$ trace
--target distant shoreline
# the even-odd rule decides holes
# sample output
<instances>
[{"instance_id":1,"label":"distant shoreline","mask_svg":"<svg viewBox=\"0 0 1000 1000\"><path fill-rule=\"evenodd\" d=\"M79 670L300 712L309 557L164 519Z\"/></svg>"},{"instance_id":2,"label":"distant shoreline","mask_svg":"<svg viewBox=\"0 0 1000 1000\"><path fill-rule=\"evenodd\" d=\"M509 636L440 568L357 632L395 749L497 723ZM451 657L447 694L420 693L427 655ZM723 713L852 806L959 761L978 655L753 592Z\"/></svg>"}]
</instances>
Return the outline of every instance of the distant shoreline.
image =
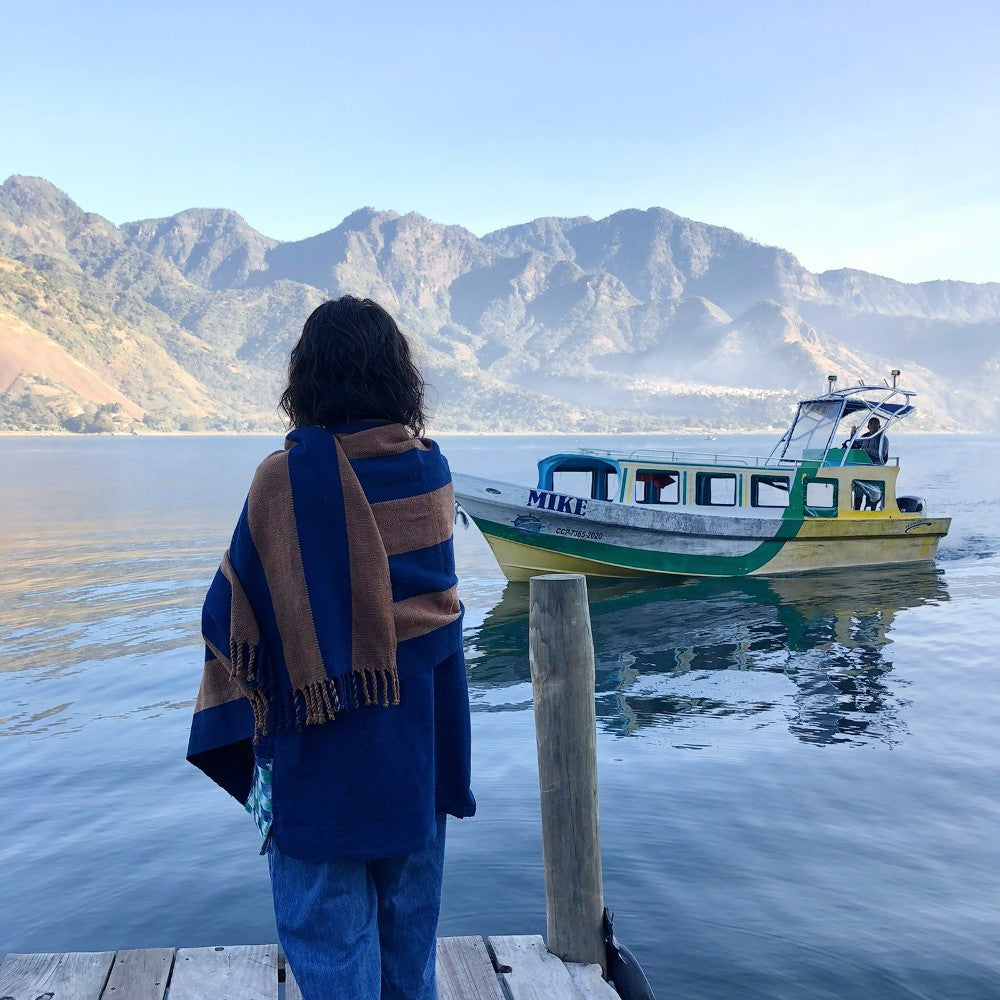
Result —
<instances>
[{"instance_id":1,"label":"distant shoreline","mask_svg":"<svg viewBox=\"0 0 1000 1000\"><path fill-rule=\"evenodd\" d=\"M431 438L470 437L607 437L668 436L672 435L753 436L769 435L780 436L785 429L772 427L731 430L713 428L692 427L657 431L642 430L598 431L568 431L534 430L506 431L427 430L426 436ZM0 430L0 438L58 438L62 439L127 438L198 438L221 437L284 437L287 431L145 431L137 433L50 431L22 431ZM892 428L892 436L908 436L927 435L936 436L988 434L990 432L961 429L935 430Z\"/></svg>"}]
</instances>

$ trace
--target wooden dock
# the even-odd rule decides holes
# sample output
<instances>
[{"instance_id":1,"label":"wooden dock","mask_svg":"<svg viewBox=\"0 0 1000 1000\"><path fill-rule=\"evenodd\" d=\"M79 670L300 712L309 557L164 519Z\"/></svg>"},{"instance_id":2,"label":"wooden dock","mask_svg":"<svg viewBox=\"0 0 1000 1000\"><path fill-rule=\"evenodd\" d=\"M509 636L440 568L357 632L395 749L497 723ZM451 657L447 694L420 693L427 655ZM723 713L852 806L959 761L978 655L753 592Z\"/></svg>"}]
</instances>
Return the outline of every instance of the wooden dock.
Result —
<instances>
[{"instance_id":1,"label":"wooden dock","mask_svg":"<svg viewBox=\"0 0 1000 1000\"><path fill-rule=\"evenodd\" d=\"M545 875L548 950L541 936L452 937L437 939L437 976L440 1000L622 1000L602 975L612 953L618 955L613 971L623 995L652 1000L652 993L633 956L606 949L598 816L594 657L585 579L576 573L537 577L531 580L530 661L535 708ZM8 954L0 966L0 1000L304 1000L277 944L86 953Z\"/></svg>"},{"instance_id":2,"label":"wooden dock","mask_svg":"<svg viewBox=\"0 0 1000 1000\"><path fill-rule=\"evenodd\" d=\"M197 948L131 950L115 952L51 954L9 954L0 965L0 1000L267 1000L302 1000L302 995L277 945L201 947ZM619 1000L618 995L602 978L600 966L565 963L547 951L541 936L452 937L438 939L437 972L440 1000Z\"/></svg>"}]
</instances>

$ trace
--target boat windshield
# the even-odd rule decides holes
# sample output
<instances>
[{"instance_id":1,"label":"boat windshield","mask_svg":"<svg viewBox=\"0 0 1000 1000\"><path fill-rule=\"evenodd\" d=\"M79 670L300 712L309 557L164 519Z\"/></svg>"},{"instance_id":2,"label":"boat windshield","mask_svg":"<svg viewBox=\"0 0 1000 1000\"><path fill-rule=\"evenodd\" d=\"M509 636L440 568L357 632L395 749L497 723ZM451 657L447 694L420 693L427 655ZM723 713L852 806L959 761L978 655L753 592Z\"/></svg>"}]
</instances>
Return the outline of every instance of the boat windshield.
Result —
<instances>
[{"instance_id":1,"label":"boat windshield","mask_svg":"<svg viewBox=\"0 0 1000 1000\"><path fill-rule=\"evenodd\" d=\"M839 422L846 417L852 417L854 421L843 447L842 454L838 452L835 458L839 465L850 464L851 449L865 425L865 420L873 418L881 422L880 431L883 441L886 430L898 420L912 413L914 393L898 387L895 383L891 386L867 386L863 384L831 392L824 396L800 402L791 425L772 451L769 460L792 462L804 461L826 463Z\"/></svg>"},{"instance_id":2,"label":"boat windshield","mask_svg":"<svg viewBox=\"0 0 1000 1000\"><path fill-rule=\"evenodd\" d=\"M769 458L791 461L815 460L823 462L844 409L844 399L840 397L808 400L800 403L792 425L775 447Z\"/></svg>"}]
</instances>

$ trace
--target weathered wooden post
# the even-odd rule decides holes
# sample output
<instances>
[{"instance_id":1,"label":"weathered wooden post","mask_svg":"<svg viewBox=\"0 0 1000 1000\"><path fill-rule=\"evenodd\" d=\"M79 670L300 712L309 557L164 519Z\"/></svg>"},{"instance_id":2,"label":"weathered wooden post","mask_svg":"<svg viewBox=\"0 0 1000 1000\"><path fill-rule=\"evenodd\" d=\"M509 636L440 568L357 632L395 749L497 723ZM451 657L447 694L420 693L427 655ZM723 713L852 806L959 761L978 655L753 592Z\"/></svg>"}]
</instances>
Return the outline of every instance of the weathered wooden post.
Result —
<instances>
[{"instance_id":1,"label":"weathered wooden post","mask_svg":"<svg viewBox=\"0 0 1000 1000\"><path fill-rule=\"evenodd\" d=\"M548 950L565 961L606 966L602 921L604 908L598 813L596 758L595 663L585 577L580 574L552 574L530 579L529 656L534 700L545 876Z\"/></svg>"}]
</instances>

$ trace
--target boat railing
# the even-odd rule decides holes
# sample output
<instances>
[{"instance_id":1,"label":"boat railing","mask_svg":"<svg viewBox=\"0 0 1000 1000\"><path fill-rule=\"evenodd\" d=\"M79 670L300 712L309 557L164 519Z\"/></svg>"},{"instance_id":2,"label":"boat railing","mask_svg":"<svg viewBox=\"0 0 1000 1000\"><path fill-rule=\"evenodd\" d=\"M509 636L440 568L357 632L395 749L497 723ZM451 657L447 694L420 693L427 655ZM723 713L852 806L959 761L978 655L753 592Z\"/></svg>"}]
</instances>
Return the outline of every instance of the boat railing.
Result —
<instances>
[{"instance_id":1,"label":"boat railing","mask_svg":"<svg viewBox=\"0 0 1000 1000\"><path fill-rule=\"evenodd\" d=\"M733 466L780 470L796 469L803 465L816 465L816 459L800 459L729 455L720 453L657 449L635 449L627 453L602 449L582 448L578 453L616 460L664 462L675 462L683 464ZM854 467L865 468L869 466L847 461L847 454L832 466L827 466L826 457L820 467ZM899 467L899 456L888 457L885 465Z\"/></svg>"},{"instance_id":2,"label":"boat railing","mask_svg":"<svg viewBox=\"0 0 1000 1000\"><path fill-rule=\"evenodd\" d=\"M783 469L796 468L805 463L801 459L770 459L759 456L738 456L719 453L653 449L636 449L627 453L600 449L582 448L581 453L603 457L631 461L679 462L683 464L691 464L704 465L708 464L762 468Z\"/></svg>"}]
</instances>

